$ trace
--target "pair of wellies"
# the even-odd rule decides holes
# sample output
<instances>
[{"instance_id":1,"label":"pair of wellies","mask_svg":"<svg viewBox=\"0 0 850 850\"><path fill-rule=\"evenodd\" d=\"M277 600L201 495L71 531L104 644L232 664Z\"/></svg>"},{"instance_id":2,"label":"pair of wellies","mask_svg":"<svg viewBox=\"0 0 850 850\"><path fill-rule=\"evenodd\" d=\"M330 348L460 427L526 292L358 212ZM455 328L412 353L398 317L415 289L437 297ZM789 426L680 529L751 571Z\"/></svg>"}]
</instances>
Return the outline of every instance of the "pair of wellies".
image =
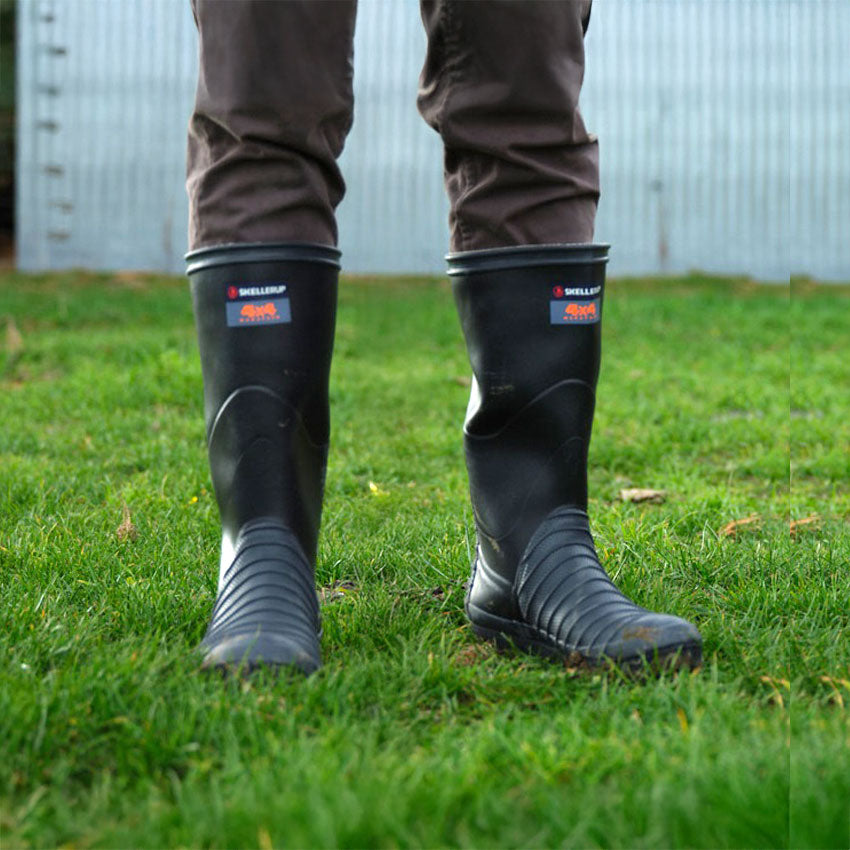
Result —
<instances>
[{"instance_id":1,"label":"pair of wellies","mask_svg":"<svg viewBox=\"0 0 850 850\"><path fill-rule=\"evenodd\" d=\"M562 658L572 665L612 663L631 670L658 664L696 666L702 658L698 629L683 619L646 610L619 593L598 561L587 518L587 461L599 367L606 247L598 245L543 245L466 252L449 256L449 273L474 376L464 430L465 451L477 534L477 546L465 606L475 634L500 644ZM202 249L189 255L189 272L202 362L209 460L223 531L217 601L203 645L205 667L249 669L260 665L292 667L310 674L320 666L320 616L314 576L330 427L328 384L334 333L339 253L328 247L303 244L259 244Z\"/></svg>"}]
</instances>

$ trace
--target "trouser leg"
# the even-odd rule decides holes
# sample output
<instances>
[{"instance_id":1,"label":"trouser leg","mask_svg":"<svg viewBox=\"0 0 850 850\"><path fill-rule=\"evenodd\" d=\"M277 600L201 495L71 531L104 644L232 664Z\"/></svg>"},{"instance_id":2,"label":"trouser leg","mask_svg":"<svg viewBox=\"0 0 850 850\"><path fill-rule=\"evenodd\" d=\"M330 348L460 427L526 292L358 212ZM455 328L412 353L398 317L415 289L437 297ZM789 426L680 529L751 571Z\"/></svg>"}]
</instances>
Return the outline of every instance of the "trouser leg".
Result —
<instances>
[{"instance_id":1,"label":"trouser leg","mask_svg":"<svg viewBox=\"0 0 850 850\"><path fill-rule=\"evenodd\" d=\"M441 134L445 149L445 181L451 205L450 222L452 251L474 250L513 245L591 241L599 193L597 141L587 131L577 106L584 73L584 32L590 15L590 0L494 0L490 3L461 0L421 0L422 17L428 37L428 50L420 81L419 108L426 121Z\"/></svg>"},{"instance_id":2,"label":"trouser leg","mask_svg":"<svg viewBox=\"0 0 850 850\"><path fill-rule=\"evenodd\" d=\"M192 0L200 38L200 65L195 107L189 123L187 185L190 200L189 249L229 243L274 242L308 242L336 245L337 231L334 212L346 188L337 164L352 120L353 38L357 0L285 0Z\"/></svg>"}]
</instances>

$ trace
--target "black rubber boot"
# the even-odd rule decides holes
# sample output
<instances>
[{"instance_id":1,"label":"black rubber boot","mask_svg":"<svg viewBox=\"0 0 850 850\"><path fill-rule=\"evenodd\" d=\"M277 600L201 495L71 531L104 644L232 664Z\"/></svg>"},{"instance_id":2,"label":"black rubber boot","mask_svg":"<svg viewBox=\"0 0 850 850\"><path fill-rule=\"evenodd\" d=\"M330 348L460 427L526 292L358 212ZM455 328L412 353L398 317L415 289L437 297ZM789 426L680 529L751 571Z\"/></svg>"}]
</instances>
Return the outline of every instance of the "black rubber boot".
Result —
<instances>
[{"instance_id":1,"label":"black rubber boot","mask_svg":"<svg viewBox=\"0 0 850 850\"><path fill-rule=\"evenodd\" d=\"M320 667L320 622L314 575L329 435L328 382L334 334L339 252L327 247L295 244L226 246L196 251L187 256L204 382L205 415L212 480L221 515L222 546L218 595L209 628L203 641L204 667L292 666L308 674Z\"/></svg>"},{"instance_id":2,"label":"black rubber boot","mask_svg":"<svg viewBox=\"0 0 850 850\"><path fill-rule=\"evenodd\" d=\"M693 666L701 661L701 638L695 626L674 616L653 613L633 603L615 587L598 561L587 518L587 463L601 350L601 320L607 245L553 245L486 250L449 255L449 272L474 375L464 431L465 449L478 541L465 607L476 634L499 644L563 658L573 665L597 665L609 660L625 668L642 668L647 661Z\"/></svg>"}]
</instances>

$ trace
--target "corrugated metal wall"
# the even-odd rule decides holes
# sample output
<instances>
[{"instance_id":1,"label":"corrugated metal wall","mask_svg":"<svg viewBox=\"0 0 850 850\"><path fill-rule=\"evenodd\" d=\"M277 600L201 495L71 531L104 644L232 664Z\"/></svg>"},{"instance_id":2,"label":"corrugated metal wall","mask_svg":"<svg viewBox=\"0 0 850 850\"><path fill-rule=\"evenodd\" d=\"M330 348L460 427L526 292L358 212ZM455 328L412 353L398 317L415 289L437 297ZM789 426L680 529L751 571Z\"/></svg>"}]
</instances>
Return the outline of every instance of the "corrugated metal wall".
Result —
<instances>
[{"instance_id":1,"label":"corrugated metal wall","mask_svg":"<svg viewBox=\"0 0 850 850\"><path fill-rule=\"evenodd\" d=\"M588 40L588 67L582 105L588 126L602 138L603 192L596 235L614 244L612 271L619 273L671 272L697 268L781 280L792 270L827 279L850 279L850 71L841 50L850 42L850 4L845 0L596 0ZM183 160L196 63L196 38L187 0L19 0L19 265L25 269L79 267L181 270L186 228ZM415 0L361 0L355 50L356 119L342 163L350 190L339 211L341 242L348 271L440 272L447 236L440 143L416 113L414 93L425 44Z\"/></svg>"},{"instance_id":2,"label":"corrugated metal wall","mask_svg":"<svg viewBox=\"0 0 850 850\"><path fill-rule=\"evenodd\" d=\"M24 269L77 267L180 269L186 238L186 205L183 179L186 125L196 67L196 41L188 3L171 0L19 0L18 263Z\"/></svg>"}]
</instances>

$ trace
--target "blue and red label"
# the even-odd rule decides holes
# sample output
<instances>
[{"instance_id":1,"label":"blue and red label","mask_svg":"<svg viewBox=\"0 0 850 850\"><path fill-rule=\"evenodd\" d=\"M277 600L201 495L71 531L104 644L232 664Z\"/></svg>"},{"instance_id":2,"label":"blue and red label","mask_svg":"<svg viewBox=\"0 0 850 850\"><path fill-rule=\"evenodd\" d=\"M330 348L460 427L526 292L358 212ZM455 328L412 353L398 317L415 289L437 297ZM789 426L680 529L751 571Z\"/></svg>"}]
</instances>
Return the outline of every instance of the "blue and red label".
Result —
<instances>
[{"instance_id":1,"label":"blue and red label","mask_svg":"<svg viewBox=\"0 0 850 850\"><path fill-rule=\"evenodd\" d=\"M550 308L550 324L559 325L586 324L593 324L599 322L601 318L601 286L575 287L557 285L552 288L552 297L549 302Z\"/></svg>"},{"instance_id":2,"label":"blue and red label","mask_svg":"<svg viewBox=\"0 0 850 850\"><path fill-rule=\"evenodd\" d=\"M228 327L243 327L291 323L291 309L286 284L245 285L228 285L226 293L226 321Z\"/></svg>"}]
</instances>

